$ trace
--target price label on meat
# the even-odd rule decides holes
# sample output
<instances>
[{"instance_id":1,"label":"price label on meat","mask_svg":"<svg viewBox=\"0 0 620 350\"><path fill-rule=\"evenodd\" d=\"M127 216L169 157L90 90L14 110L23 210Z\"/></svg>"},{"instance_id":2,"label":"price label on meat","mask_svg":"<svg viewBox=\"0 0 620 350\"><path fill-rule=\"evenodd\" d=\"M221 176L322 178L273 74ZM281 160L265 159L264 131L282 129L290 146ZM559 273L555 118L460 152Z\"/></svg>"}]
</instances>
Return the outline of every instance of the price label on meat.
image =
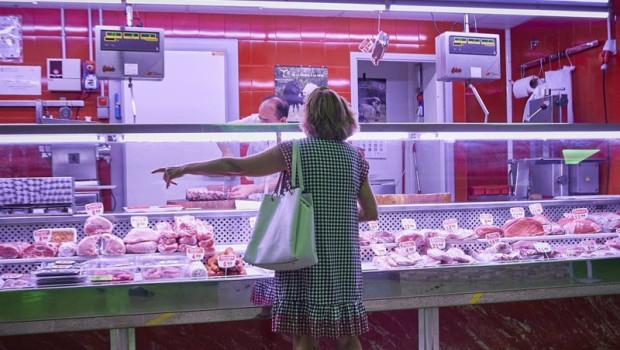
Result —
<instances>
[{"instance_id":1,"label":"price label on meat","mask_svg":"<svg viewBox=\"0 0 620 350\"><path fill-rule=\"evenodd\" d=\"M431 237L429 241L431 248L442 249L444 249L446 245L446 242L444 237Z\"/></svg>"},{"instance_id":2,"label":"price label on meat","mask_svg":"<svg viewBox=\"0 0 620 350\"><path fill-rule=\"evenodd\" d=\"M535 250L541 253L548 253L552 250L550 245L548 244L550 243L542 242L535 242L534 245Z\"/></svg>"},{"instance_id":3,"label":"price label on meat","mask_svg":"<svg viewBox=\"0 0 620 350\"><path fill-rule=\"evenodd\" d=\"M401 221L401 223L404 229L407 230L416 230L417 226L415 219L405 218L404 217Z\"/></svg>"},{"instance_id":4,"label":"price label on meat","mask_svg":"<svg viewBox=\"0 0 620 350\"><path fill-rule=\"evenodd\" d=\"M204 258L205 254L205 250L201 247L187 247L186 250L186 256L191 260L201 260Z\"/></svg>"},{"instance_id":5,"label":"price label on meat","mask_svg":"<svg viewBox=\"0 0 620 350\"><path fill-rule=\"evenodd\" d=\"M494 221L493 215L489 213L481 213L479 217L482 224L485 225L493 225Z\"/></svg>"},{"instance_id":6,"label":"price label on meat","mask_svg":"<svg viewBox=\"0 0 620 350\"><path fill-rule=\"evenodd\" d=\"M371 231L377 231L379 230L379 226L378 221L368 221L368 225Z\"/></svg>"},{"instance_id":7,"label":"price label on meat","mask_svg":"<svg viewBox=\"0 0 620 350\"><path fill-rule=\"evenodd\" d=\"M451 218L443 221L443 227L448 231L454 231L458 229L458 222L456 218Z\"/></svg>"},{"instance_id":8,"label":"price label on meat","mask_svg":"<svg viewBox=\"0 0 620 350\"><path fill-rule=\"evenodd\" d=\"M596 245L594 241L590 240L585 240L587 241L581 241L580 244L585 250L589 252L593 252L596 248Z\"/></svg>"},{"instance_id":9,"label":"price label on meat","mask_svg":"<svg viewBox=\"0 0 620 350\"><path fill-rule=\"evenodd\" d=\"M52 231L49 229L41 229L33 232L33 237L35 242L50 242L52 237Z\"/></svg>"},{"instance_id":10,"label":"price label on meat","mask_svg":"<svg viewBox=\"0 0 620 350\"><path fill-rule=\"evenodd\" d=\"M144 228L148 227L148 223L149 223L148 217L144 216L132 216L130 220L131 220L131 224L133 228Z\"/></svg>"},{"instance_id":11,"label":"price label on meat","mask_svg":"<svg viewBox=\"0 0 620 350\"><path fill-rule=\"evenodd\" d=\"M406 252L408 254L412 254L416 252L417 251L417 247L415 242L411 241L407 241L405 242L400 242L399 244L399 248L400 248Z\"/></svg>"},{"instance_id":12,"label":"price label on meat","mask_svg":"<svg viewBox=\"0 0 620 350\"><path fill-rule=\"evenodd\" d=\"M539 203L535 203L530 205L529 204L529 209L532 215L539 215L543 213L543 209L541 204Z\"/></svg>"},{"instance_id":13,"label":"price label on meat","mask_svg":"<svg viewBox=\"0 0 620 350\"><path fill-rule=\"evenodd\" d=\"M85 205L85 209L87 214L91 216L103 214L104 210L103 203L97 202L95 203L90 203Z\"/></svg>"},{"instance_id":14,"label":"price label on meat","mask_svg":"<svg viewBox=\"0 0 620 350\"><path fill-rule=\"evenodd\" d=\"M572 210L572 215L574 219L585 219L588 215L588 209L586 208L577 208Z\"/></svg>"},{"instance_id":15,"label":"price label on meat","mask_svg":"<svg viewBox=\"0 0 620 350\"><path fill-rule=\"evenodd\" d=\"M236 256L234 255L219 255L217 258L217 263L220 268L222 268L226 269L234 267L236 263Z\"/></svg>"},{"instance_id":16,"label":"price label on meat","mask_svg":"<svg viewBox=\"0 0 620 350\"><path fill-rule=\"evenodd\" d=\"M385 246L382 244L373 244L372 243L371 248L375 255L380 256L386 255L387 254L387 250Z\"/></svg>"},{"instance_id":17,"label":"price label on meat","mask_svg":"<svg viewBox=\"0 0 620 350\"><path fill-rule=\"evenodd\" d=\"M250 217L249 220L249 225L252 230L254 229L256 221L257 218L255 217Z\"/></svg>"},{"instance_id":18,"label":"price label on meat","mask_svg":"<svg viewBox=\"0 0 620 350\"><path fill-rule=\"evenodd\" d=\"M520 207L512 207L514 208L510 208L510 213L513 218L524 218L525 216L525 212L524 208Z\"/></svg>"},{"instance_id":19,"label":"price label on meat","mask_svg":"<svg viewBox=\"0 0 620 350\"><path fill-rule=\"evenodd\" d=\"M499 243L500 235L498 232L494 232L486 235L485 238L486 238L489 245L494 245L498 243Z\"/></svg>"}]
</instances>

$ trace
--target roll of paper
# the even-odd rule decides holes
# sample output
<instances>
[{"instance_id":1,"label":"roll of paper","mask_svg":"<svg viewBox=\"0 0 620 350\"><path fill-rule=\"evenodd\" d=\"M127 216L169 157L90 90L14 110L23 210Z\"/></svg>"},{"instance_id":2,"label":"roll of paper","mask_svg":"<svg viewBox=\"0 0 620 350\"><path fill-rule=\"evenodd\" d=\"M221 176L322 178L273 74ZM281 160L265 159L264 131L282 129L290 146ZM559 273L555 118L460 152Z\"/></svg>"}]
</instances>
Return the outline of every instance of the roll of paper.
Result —
<instances>
[{"instance_id":1,"label":"roll of paper","mask_svg":"<svg viewBox=\"0 0 620 350\"><path fill-rule=\"evenodd\" d=\"M515 98L523 98L529 96L534 90L538 84L538 77L534 75L517 80L513 85L513 94Z\"/></svg>"}]
</instances>

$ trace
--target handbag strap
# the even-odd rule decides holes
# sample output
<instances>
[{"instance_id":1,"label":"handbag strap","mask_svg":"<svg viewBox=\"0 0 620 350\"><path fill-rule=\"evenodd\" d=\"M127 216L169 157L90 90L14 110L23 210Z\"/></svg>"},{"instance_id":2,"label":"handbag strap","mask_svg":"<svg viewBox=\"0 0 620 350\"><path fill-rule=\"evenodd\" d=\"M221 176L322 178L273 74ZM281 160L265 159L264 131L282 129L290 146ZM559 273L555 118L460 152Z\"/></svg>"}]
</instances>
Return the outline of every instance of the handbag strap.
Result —
<instances>
[{"instance_id":1,"label":"handbag strap","mask_svg":"<svg viewBox=\"0 0 620 350\"><path fill-rule=\"evenodd\" d=\"M291 187L293 188L297 187L296 179L298 173L299 181L299 187L303 193L305 189L305 185L304 181L303 176L299 146L299 140L293 140L292 165L291 183Z\"/></svg>"}]
</instances>

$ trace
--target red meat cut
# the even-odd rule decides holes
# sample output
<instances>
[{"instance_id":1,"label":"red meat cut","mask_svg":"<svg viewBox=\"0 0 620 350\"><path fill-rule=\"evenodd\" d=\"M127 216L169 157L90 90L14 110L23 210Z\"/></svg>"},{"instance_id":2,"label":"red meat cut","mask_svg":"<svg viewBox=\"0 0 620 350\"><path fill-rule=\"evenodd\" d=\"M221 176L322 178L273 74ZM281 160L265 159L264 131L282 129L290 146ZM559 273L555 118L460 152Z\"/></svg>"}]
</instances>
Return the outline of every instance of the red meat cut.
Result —
<instances>
[{"instance_id":1,"label":"red meat cut","mask_svg":"<svg viewBox=\"0 0 620 350\"><path fill-rule=\"evenodd\" d=\"M32 258L51 257L55 257L57 253L57 247L54 245L47 242L35 242L24 249L23 254L23 258Z\"/></svg>"},{"instance_id":2,"label":"red meat cut","mask_svg":"<svg viewBox=\"0 0 620 350\"><path fill-rule=\"evenodd\" d=\"M594 222L590 220L586 219L576 219L562 225L567 234L584 234L601 232L602 230L601 226Z\"/></svg>"},{"instance_id":3,"label":"red meat cut","mask_svg":"<svg viewBox=\"0 0 620 350\"><path fill-rule=\"evenodd\" d=\"M497 233L501 236L504 236L504 232L503 229L497 226L493 225L481 225L477 227L474 230L479 239L480 238L486 238L486 234L487 235L491 233Z\"/></svg>"},{"instance_id":4,"label":"red meat cut","mask_svg":"<svg viewBox=\"0 0 620 350\"><path fill-rule=\"evenodd\" d=\"M0 258L5 259L11 259L18 258L22 257L23 252L25 248L29 246L29 244L25 242L12 242L10 243L4 243L0 244Z\"/></svg>"},{"instance_id":5,"label":"red meat cut","mask_svg":"<svg viewBox=\"0 0 620 350\"><path fill-rule=\"evenodd\" d=\"M544 230L543 226L541 222L533 218L529 217L521 218L512 219L506 222L503 227L505 237L519 237L536 236L540 236L544 235Z\"/></svg>"}]
</instances>

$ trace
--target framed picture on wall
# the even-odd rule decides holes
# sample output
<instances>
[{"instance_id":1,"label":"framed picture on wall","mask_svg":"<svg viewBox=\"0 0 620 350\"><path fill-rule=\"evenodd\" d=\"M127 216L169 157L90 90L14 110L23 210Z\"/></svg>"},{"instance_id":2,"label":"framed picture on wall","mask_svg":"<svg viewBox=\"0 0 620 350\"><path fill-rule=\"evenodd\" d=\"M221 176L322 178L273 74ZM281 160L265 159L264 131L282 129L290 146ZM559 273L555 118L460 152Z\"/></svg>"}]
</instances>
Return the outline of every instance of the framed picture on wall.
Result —
<instances>
[{"instance_id":1,"label":"framed picture on wall","mask_svg":"<svg viewBox=\"0 0 620 350\"><path fill-rule=\"evenodd\" d=\"M386 122L386 79L358 78L358 116L359 122L370 123L375 123Z\"/></svg>"},{"instance_id":2,"label":"framed picture on wall","mask_svg":"<svg viewBox=\"0 0 620 350\"><path fill-rule=\"evenodd\" d=\"M0 62L19 63L23 62L22 31L21 16L0 16Z\"/></svg>"},{"instance_id":3,"label":"framed picture on wall","mask_svg":"<svg viewBox=\"0 0 620 350\"><path fill-rule=\"evenodd\" d=\"M275 82L275 93L289 103L289 112L287 120L290 122L298 122L303 114L303 105L307 96L319 86L327 86L327 67L283 66L275 66L274 70Z\"/></svg>"}]
</instances>

